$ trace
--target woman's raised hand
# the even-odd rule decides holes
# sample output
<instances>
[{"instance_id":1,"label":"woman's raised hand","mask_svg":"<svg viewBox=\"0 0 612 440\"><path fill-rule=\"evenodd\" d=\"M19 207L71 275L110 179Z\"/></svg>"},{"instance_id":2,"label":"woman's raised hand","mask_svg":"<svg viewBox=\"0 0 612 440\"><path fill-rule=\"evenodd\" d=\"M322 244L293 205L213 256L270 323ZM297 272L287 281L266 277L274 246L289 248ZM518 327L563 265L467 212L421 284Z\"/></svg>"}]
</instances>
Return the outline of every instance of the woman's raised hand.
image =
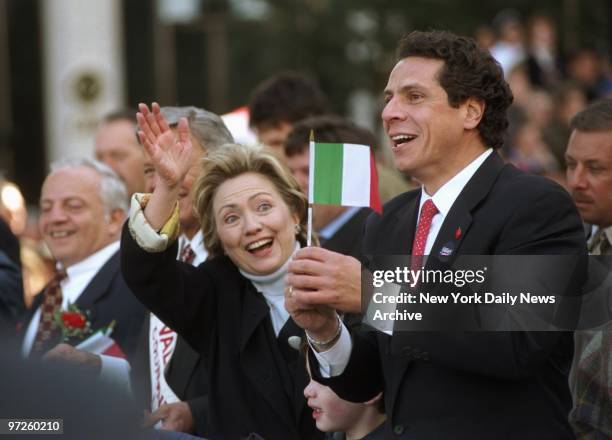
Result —
<instances>
[{"instance_id":1,"label":"woman's raised hand","mask_svg":"<svg viewBox=\"0 0 612 440\"><path fill-rule=\"evenodd\" d=\"M189 169L192 145L188 121L184 118L180 119L177 128L176 133L170 128L161 112L159 105L155 101L151 106L151 112L146 104L140 103L137 118L139 128L138 135L140 140L150 157L155 167L159 177L159 184L164 185L170 190L178 188Z\"/></svg>"}]
</instances>

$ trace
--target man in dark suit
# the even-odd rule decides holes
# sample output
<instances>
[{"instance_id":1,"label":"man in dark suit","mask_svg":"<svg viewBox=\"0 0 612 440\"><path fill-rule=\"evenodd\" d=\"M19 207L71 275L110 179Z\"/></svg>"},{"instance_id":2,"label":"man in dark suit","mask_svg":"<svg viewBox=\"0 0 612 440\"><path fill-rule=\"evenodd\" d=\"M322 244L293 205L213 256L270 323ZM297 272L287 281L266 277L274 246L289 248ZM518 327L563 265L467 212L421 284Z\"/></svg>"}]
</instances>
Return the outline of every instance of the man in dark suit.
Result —
<instances>
[{"instance_id":1,"label":"man in dark suit","mask_svg":"<svg viewBox=\"0 0 612 440\"><path fill-rule=\"evenodd\" d=\"M57 323L52 317L72 303L85 315L93 331L114 324L111 336L127 356L134 352L138 335L144 316L144 308L131 294L119 270L119 234L127 213L127 195L124 184L112 170L100 162L90 159L55 161L42 187L40 203L40 231L63 274L53 282L35 298L33 307L23 321L27 323L22 349L24 355L44 356L49 361L73 363L104 373L117 359L107 359L106 363L96 356L63 343L57 345L62 335Z\"/></svg>"},{"instance_id":2,"label":"man in dark suit","mask_svg":"<svg viewBox=\"0 0 612 440\"><path fill-rule=\"evenodd\" d=\"M139 143L136 132L136 125L135 110L129 109L124 109L107 114L102 120L96 131L94 139L94 151L96 159L104 163L114 170L125 184L129 195L143 191L145 187L143 170L144 158L143 150Z\"/></svg>"},{"instance_id":3,"label":"man in dark suit","mask_svg":"<svg viewBox=\"0 0 612 440\"><path fill-rule=\"evenodd\" d=\"M399 45L398 61L392 71L384 93L386 102L382 117L398 169L414 176L422 185L421 189L406 193L385 204L382 217L371 215L366 224L363 249L364 255L411 254L421 260L425 256L455 258L459 255L575 255L581 262L586 258L584 236L579 216L569 196L561 187L543 178L527 175L504 163L494 149L501 147L507 123L506 111L513 98L499 66L487 52L478 48L473 40L444 32L409 33ZM351 312L360 309L360 264L357 260L309 247L298 252L290 266L286 306L297 323L306 329L310 344L310 356L316 380L331 386L341 398L364 402L384 387L389 437L424 439L452 438L573 439L567 418L572 403L566 379L573 351L570 333L548 332L402 332L396 328L388 332L347 332L328 307Z\"/></svg>"}]
</instances>

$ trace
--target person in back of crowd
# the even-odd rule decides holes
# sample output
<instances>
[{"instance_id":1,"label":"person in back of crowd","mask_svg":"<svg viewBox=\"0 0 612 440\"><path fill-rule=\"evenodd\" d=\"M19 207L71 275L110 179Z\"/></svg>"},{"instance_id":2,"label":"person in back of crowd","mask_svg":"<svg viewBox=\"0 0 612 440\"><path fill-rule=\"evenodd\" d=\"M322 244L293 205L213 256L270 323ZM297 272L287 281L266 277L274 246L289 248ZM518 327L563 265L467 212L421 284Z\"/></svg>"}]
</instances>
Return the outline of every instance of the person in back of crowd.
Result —
<instances>
[{"instance_id":1,"label":"person in back of crowd","mask_svg":"<svg viewBox=\"0 0 612 440\"><path fill-rule=\"evenodd\" d=\"M557 31L555 23L550 16L541 14L535 14L528 19L527 28L528 39L527 52L527 61L530 81L535 86L544 88L551 91L553 87L557 87L562 80L563 65L558 50Z\"/></svg>"},{"instance_id":2,"label":"person in back of crowd","mask_svg":"<svg viewBox=\"0 0 612 440\"><path fill-rule=\"evenodd\" d=\"M580 86L585 95L588 102L592 102L600 97L601 92L601 88L605 83L605 76L602 57L594 47L590 46L585 46L574 51L568 55L566 72L569 79L574 83Z\"/></svg>"},{"instance_id":3,"label":"person in back of crowd","mask_svg":"<svg viewBox=\"0 0 612 440\"><path fill-rule=\"evenodd\" d=\"M551 176L555 176L559 169L559 165L549 149L548 145L544 142L540 131L524 111L521 107L515 107L512 112L512 116L509 127L509 135L504 147L508 161L523 171L535 174Z\"/></svg>"},{"instance_id":4,"label":"person in back of crowd","mask_svg":"<svg viewBox=\"0 0 612 440\"><path fill-rule=\"evenodd\" d=\"M497 40L489 49L491 54L500 64L506 77L513 68L526 60L527 55L525 45L525 33L519 12L513 9L504 9L497 14L493 20L493 26L497 34Z\"/></svg>"},{"instance_id":5,"label":"person in back of crowd","mask_svg":"<svg viewBox=\"0 0 612 440\"><path fill-rule=\"evenodd\" d=\"M584 221L593 226L588 243L588 248L591 255L612 255L612 200L610 196L612 189L612 100L605 100L593 104L577 114L571 121L572 132L568 144L566 154L566 166L567 182L572 196ZM597 439L612 438L612 323L608 322L597 328L576 331L574 335L574 356L570 378L570 385L573 397L573 407L569 418L578 439ZM603 306L607 305L611 314L612 295Z\"/></svg>"},{"instance_id":6,"label":"person in back of crowd","mask_svg":"<svg viewBox=\"0 0 612 440\"><path fill-rule=\"evenodd\" d=\"M272 76L258 85L251 94L249 105L250 120L249 125L255 132L259 141L274 152L280 159L284 161L283 145L286 138L295 123L307 117L329 113L330 109L327 97L323 93L315 82L301 73L286 71Z\"/></svg>"},{"instance_id":7,"label":"person in back of crowd","mask_svg":"<svg viewBox=\"0 0 612 440\"><path fill-rule=\"evenodd\" d=\"M565 154L567 143L571 133L570 123L572 118L586 107L587 103L586 96L582 88L575 84L571 83L565 83L556 88L552 95L553 101L553 114L551 119L542 132L544 141L550 146L551 151L559 163L564 169L565 165Z\"/></svg>"},{"instance_id":8,"label":"person in back of crowd","mask_svg":"<svg viewBox=\"0 0 612 440\"><path fill-rule=\"evenodd\" d=\"M143 150L138 141L136 127L135 110L126 109L111 113L105 116L96 131L94 141L94 150L96 158L114 170L125 183L129 197L136 192L143 192L145 188L142 170L144 162Z\"/></svg>"}]
</instances>

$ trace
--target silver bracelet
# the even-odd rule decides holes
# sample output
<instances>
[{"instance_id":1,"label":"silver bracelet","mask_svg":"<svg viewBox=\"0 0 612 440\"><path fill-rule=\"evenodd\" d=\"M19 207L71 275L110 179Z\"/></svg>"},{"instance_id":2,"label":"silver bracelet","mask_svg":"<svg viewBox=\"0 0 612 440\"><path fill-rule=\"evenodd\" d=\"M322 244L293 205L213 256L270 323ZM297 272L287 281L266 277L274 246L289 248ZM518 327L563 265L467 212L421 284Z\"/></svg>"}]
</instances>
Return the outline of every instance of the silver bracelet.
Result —
<instances>
[{"instance_id":1,"label":"silver bracelet","mask_svg":"<svg viewBox=\"0 0 612 440\"><path fill-rule=\"evenodd\" d=\"M308 342L315 346L316 348L321 349L326 348L335 342L339 337L341 333L342 329L342 322L340 316L336 312L337 322L337 329L332 337L325 341L318 341L313 338L305 331Z\"/></svg>"}]
</instances>

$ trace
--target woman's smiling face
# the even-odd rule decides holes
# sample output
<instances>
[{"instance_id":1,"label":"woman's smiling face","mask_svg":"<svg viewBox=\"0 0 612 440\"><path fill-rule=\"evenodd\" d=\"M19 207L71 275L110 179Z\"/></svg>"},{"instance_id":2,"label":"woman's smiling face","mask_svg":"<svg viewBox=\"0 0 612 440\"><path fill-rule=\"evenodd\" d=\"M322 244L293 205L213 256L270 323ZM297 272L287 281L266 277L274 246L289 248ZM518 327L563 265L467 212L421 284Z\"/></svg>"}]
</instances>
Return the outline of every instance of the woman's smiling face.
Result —
<instances>
[{"instance_id":1,"label":"woman's smiling face","mask_svg":"<svg viewBox=\"0 0 612 440\"><path fill-rule=\"evenodd\" d=\"M264 275L272 273L280 268L292 254L295 248L295 225L300 224L297 214L291 212L289 207L271 181L263 175L249 172L227 180L219 186L213 200L213 210L215 218L216 229L225 252L228 256L240 269L255 275Z\"/></svg>"}]
</instances>

